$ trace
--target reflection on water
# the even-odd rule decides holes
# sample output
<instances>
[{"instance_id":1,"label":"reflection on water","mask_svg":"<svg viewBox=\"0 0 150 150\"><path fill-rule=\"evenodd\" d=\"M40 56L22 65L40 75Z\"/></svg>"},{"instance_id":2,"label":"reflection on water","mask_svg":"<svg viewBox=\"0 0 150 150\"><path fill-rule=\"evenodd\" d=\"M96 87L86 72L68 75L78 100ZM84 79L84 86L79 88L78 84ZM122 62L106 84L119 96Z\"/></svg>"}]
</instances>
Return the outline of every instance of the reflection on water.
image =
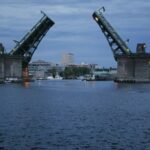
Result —
<instances>
[{"instance_id":1,"label":"reflection on water","mask_svg":"<svg viewBox=\"0 0 150 150\"><path fill-rule=\"evenodd\" d=\"M23 86L26 88L29 88L30 84L30 82L23 82Z\"/></svg>"},{"instance_id":2,"label":"reflection on water","mask_svg":"<svg viewBox=\"0 0 150 150\"><path fill-rule=\"evenodd\" d=\"M0 150L73 150L79 149L84 150L108 150L112 149L117 150L150 150L150 101L149 84L118 84L111 82L96 82L68 81L61 80L63 81L39 81L31 83L25 83L23 86L19 84L10 84L0 85L1 96L0 101Z\"/></svg>"}]
</instances>

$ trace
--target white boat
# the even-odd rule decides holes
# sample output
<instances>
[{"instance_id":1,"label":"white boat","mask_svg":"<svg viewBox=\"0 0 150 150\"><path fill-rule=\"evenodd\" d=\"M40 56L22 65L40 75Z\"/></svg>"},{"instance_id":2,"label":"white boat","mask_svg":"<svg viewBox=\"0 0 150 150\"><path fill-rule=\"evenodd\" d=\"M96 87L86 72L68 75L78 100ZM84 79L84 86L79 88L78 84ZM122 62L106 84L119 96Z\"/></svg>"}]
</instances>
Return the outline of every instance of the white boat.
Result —
<instances>
[{"instance_id":1,"label":"white boat","mask_svg":"<svg viewBox=\"0 0 150 150\"><path fill-rule=\"evenodd\" d=\"M56 74L55 79L53 76L49 76L48 75L47 80L62 80L63 78L61 76L57 75Z\"/></svg>"},{"instance_id":2,"label":"white boat","mask_svg":"<svg viewBox=\"0 0 150 150\"><path fill-rule=\"evenodd\" d=\"M64 78L60 77L62 76L56 75L54 79L57 80L62 80Z\"/></svg>"},{"instance_id":3,"label":"white boat","mask_svg":"<svg viewBox=\"0 0 150 150\"><path fill-rule=\"evenodd\" d=\"M53 76L49 76L45 79L50 80L54 80Z\"/></svg>"},{"instance_id":4,"label":"white boat","mask_svg":"<svg viewBox=\"0 0 150 150\"><path fill-rule=\"evenodd\" d=\"M21 80L15 77L8 77L10 78L6 78L4 82L7 83L12 83L12 82L16 83L21 82Z\"/></svg>"}]
</instances>

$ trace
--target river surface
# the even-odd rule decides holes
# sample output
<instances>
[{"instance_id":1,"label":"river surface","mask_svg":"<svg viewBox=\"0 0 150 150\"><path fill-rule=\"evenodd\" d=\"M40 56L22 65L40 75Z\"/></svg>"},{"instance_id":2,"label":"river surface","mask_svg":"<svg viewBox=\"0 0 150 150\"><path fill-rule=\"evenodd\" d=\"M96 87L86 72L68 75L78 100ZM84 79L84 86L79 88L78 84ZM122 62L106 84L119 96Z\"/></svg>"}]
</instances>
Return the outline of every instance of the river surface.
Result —
<instances>
[{"instance_id":1,"label":"river surface","mask_svg":"<svg viewBox=\"0 0 150 150\"><path fill-rule=\"evenodd\" d=\"M1 84L0 87L0 150L150 150L150 84L117 84L113 82L89 82L70 80L64 80L60 81L38 81L28 84L23 85L19 84Z\"/></svg>"}]
</instances>

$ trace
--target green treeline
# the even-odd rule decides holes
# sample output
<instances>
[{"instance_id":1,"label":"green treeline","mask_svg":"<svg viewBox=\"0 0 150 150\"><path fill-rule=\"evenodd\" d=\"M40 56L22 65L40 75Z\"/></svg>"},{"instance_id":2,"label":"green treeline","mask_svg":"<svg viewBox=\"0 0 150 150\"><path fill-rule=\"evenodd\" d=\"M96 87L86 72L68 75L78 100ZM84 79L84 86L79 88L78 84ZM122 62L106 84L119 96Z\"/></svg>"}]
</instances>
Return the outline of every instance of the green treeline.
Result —
<instances>
[{"instance_id":1,"label":"green treeline","mask_svg":"<svg viewBox=\"0 0 150 150\"><path fill-rule=\"evenodd\" d=\"M70 78L74 78L88 74L91 72L90 68L84 67L75 67L70 66L66 67L63 73L63 77L67 79L68 78L69 79Z\"/></svg>"}]
</instances>

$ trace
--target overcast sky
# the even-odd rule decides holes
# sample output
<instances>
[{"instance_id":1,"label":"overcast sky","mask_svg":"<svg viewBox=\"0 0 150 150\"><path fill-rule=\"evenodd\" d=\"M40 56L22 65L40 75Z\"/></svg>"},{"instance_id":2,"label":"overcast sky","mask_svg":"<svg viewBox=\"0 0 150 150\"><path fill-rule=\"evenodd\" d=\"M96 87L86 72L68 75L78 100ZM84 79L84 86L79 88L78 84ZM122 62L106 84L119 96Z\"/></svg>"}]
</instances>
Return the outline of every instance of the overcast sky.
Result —
<instances>
[{"instance_id":1,"label":"overcast sky","mask_svg":"<svg viewBox=\"0 0 150 150\"><path fill-rule=\"evenodd\" d=\"M56 23L49 31L40 44L33 57L32 60L36 60L39 59L59 63L63 52L70 52L74 53L75 57L75 62L78 63L84 62L87 63L96 63L102 66L108 67L111 66L115 67L116 65L112 52L104 36L99 27L93 19L92 16L93 12L103 6L106 8L106 12L104 14L107 19L115 29L122 38L123 40L130 39L129 46L134 53L138 42L143 42L147 43L147 51L150 52L150 1L148 0L91 0L34 0L0 0L0 40L4 45L8 53L15 45L14 40L20 40L33 26L43 15L39 12L42 10Z\"/></svg>"}]
</instances>

